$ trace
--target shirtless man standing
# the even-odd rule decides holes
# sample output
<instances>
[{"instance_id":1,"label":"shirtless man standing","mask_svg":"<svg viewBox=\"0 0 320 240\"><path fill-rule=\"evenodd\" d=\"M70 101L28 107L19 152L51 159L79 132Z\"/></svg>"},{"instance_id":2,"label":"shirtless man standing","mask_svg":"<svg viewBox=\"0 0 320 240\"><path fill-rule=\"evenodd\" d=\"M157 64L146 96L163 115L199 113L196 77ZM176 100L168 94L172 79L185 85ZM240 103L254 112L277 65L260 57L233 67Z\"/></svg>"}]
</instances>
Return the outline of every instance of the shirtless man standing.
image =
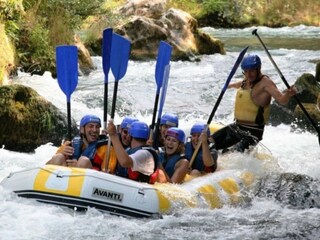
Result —
<instances>
[{"instance_id":1,"label":"shirtless man standing","mask_svg":"<svg viewBox=\"0 0 320 240\"><path fill-rule=\"evenodd\" d=\"M290 98L296 94L296 88L292 87L281 93L273 81L268 76L261 74L261 61L258 55L247 55L242 61L241 66L244 76L244 80L230 84L227 88L238 88L236 96L234 117L235 115L235 122L225 127L214 133L211 137L215 143L216 149L226 149L234 145L237 151L242 152L250 146L255 146L262 138L264 130L264 127L269 118L271 98L273 97L278 103L283 105L287 104Z\"/></svg>"}]
</instances>

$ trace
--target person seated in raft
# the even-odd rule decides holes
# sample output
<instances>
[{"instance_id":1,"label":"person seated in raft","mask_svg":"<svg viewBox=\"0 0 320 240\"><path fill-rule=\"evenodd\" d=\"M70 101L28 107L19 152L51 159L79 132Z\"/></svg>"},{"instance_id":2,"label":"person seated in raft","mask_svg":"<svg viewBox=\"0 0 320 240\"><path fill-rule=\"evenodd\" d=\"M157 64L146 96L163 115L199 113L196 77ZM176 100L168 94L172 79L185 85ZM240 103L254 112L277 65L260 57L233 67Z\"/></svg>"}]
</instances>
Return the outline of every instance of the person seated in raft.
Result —
<instances>
[{"instance_id":1,"label":"person seated in raft","mask_svg":"<svg viewBox=\"0 0 320 240\"><path fill-rule=\"evenodd\" d=\"M163 148L165 145L165 138L167 129L171 128L172 127L178 127L179 123L179 121L178 116L172 113L167 113L163 114L160 120L160 125L158 139L158 146L159 148ZM151 146L153 145L153 140L151 139L149 139L147 143Z\"/></svg>"},{"instance_id":2,"label":"person seated in raft","mask_svg":"<svg viewBox=\"0 0 320 240\"><path fill-rule=\"evenodd\" d=\"M130 148L131 140L132 142L132 137L129 133L129 128L130 128L132 123L138 121L138 119L134 117L128 116L126 116L122 121L119 128L119 133L118 133L120 140L121 143L124 149L126 150ZM124 177L127 177L127 168L122 167L118 161L117 163L115 173L116 175Z\"/></svg>"},{"instance_id":3,"label":"person seated in raft","mask_svg":"<svg viewBox=\"0 0 320 240\"><path fill-rule=\"evenodd\" d=\"M134 117L128 116L126 116L122 121L119 128L119 132L120 140L122 144L122 145L125 149L129 147L130 147L130 145L132 138L129 134L129 132L128 134L129 128L133 122L138 121L138 119Z\"/></svg>"},{"instance_id":4,"label":"person seated in raft","mask_svg":"<svg viewBox=\"0 0 320 240\"><path fill-rule=\"evenodd\" d=\"M262 74L261 69L261 61L258 55L247 55L243 60L241 64L242 71L243 69L244 80L229 85L228 88L238 88L235 101L235 110L234 112L235 122L217 131L211 136L215 144L216 150L223 149L227 151L229 147L233 146L234 149L240 152L244 152L250 146L254 146L262 139L265 125L269 118L271 97L272 97L280 104L284 104L288 103L289 99L296 94L297 90L294 86L286 90L282 93L278 89L274 82L267 76Z\"/></svg>"},{"instance_id":5,"label":"person seated in raft","mask_svg":"<svg viewBox=\"0 0 320 240\"><path fill-rule=\"evenodd\" d=\"M195 176L200 176L201 174L213 172L217 169L217 163L218 155L216 150L213 144L209 147L209 143L208 136L210 136L210 132L209 127L207 130L206 124L202 123L195 123L192 127L190 133L191 137L190 141L185 144L185 152L186 158L190 161L192 158L199 141L201 141L201 146L192 163L190 167L191 170L190 175Z\"/></svg>"},{"instance_id":6,"label":"person seated in raft","mask_svg":"<svg viewBox=\"0 0 320 240\"><path fill-rule=\"evenodd\" d=\"M98 170L102 169L101 165L106 152L107 144L107 139L101 139L100 132L101 122L100 118L94 115L84 115L80 122L80 137L75 137L76 141L67 141L59 148L57 152L47 164L61 165L70 167L91 168ZM110 160L111 159L109 166L114 169L110 169L111 172L114 171L116 162L114 151L113 152L111 148Z\"/></svg>"},{"instance_id":7,"label":"person seated in raft","mask_svg":"<svg viewBox=\"0 0 320 240\"><path fill-rule=\"evenodd\" d=\"M113 123L113 121L109 121L107 132L111 139L115 152L117 158L119 163L123 168L127 169L126 174L124 177L134 180L148 183L152 184L156 181L159 170L158 169L159 161L158 156L155 150L151 147L146 144L147 140L149 136L149 128L147 124L143 122L139 121L134 121L131 125L129 129L129 134L132 138L130 146L126 151L121 143L119 135L117 134L116 127Z\"/></svg>"},{"instance_id":8,"label":"person seated in raft","mask_svg":"<svg viewBox=\"0 0 320 240\"><path fill-rule=\"evenodd\" d=\"M186 158L184 154L184 150L185 134L181 129L175 127L171 127L166 131L165 142L165 150L159 154L160 163L161 165L159 173L158 182L164 183L165 182L178 183L182 183L185 177L188 172L189 166L189 162Z\"/></svg>"}]
</instances>

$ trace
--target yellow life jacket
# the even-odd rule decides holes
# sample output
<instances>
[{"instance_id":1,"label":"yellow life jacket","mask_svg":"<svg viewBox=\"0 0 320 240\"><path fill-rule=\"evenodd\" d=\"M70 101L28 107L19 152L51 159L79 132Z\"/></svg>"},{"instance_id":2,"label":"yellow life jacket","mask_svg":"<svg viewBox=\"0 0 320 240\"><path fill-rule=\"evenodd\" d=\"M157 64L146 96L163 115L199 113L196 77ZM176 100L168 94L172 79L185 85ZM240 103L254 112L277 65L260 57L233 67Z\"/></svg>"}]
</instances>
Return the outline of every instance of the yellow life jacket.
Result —
<instances>
[{"instance_id":1,"label":"yellow life jacket","mask_svg":"<svg viewBox=\"0 0 320 240\"><path fill-rule=\"evenodd\" d=\"M101 166L100 167L100 169L98 168L97 170L104 170L104 166L102 166L108 150L108 145L106 144L107 145L102 145L97 148L96 150L96 154L94 158L93 165ZM117 163L117 160L114 148L111 145L109 156L109 160L105 170L109 173L114 175L116 167Z\"/></svg>"},{"instance_id":2,"label":"yellow life jacket","mask_svg":"<svg viewBox=\"0 0 320 240\"><path fill-rule=\"evenodd\" d=\"M259 125L263 125L268 121L270 113L270 104L264 107L259 106L254 103L251 96L252 92L252 89L247 89L239 88L236 95L235 105L235 109L234 113L235 119L240 121L257 124Z\"/></svg>"}]
</instances>

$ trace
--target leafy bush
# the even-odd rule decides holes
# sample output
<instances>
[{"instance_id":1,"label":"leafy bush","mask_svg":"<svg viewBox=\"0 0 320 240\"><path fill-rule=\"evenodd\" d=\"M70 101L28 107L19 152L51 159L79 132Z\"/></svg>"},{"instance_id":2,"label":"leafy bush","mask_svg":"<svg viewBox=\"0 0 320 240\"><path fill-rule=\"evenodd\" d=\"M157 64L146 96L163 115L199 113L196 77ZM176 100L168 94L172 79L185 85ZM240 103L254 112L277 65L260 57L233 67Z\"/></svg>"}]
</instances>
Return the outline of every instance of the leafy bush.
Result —
<instances>
[{"instance_id":1,"label":"leafy bush","mask_svg":"<svg viewBox=\"0 0 320 240\"><path fill-rule=\"evenodd\" d=\"M24 21L19 22L23 30L19 32L18 41L16 45L18 49L20 62L24 70L28 72L37 72L41 74L45 71L55 69L55 46L63 44L72 44L74 41L73 37L76 30L80 29L84 19L91 15L97 14L101 11L100 6L105 0L48 0L44 1L38 0L25 0L23 3L26 13Z\"/></svg>"}]
</instances>

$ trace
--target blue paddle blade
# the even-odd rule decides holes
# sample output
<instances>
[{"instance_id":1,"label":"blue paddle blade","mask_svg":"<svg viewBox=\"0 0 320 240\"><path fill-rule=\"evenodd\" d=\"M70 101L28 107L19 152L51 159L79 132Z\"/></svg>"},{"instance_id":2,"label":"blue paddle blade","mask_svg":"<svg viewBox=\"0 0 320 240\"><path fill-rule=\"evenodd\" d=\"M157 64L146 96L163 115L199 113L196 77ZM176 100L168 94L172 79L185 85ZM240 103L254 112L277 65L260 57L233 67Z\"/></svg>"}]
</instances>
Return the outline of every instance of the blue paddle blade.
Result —
<instances>
[{"instance_id":1,"label":"blue paddle blade","mask_svg":"<svg viewBox=\"0 0 320 240\"><path fill-rule=\"evenodd\" d=\"M223 91L226 91L231 80L233 76L237 70L242 61L243 58L246 52L249 47L248 45L247 47L242 50L239 55L231 71L223 88Z\"/></svg>"},{"instance_id":2,"label":"blue paddle blade","mask_svg":"<svg viewBox=\"0 0 320 240\"><path fill-rule=\"evenodd\" d=\"M165 101L167 89L169 76L170 70L170 64L166 65L164 69L163 82L161 95L160 100L160 102L158 114L158 119L160 119L162 114L162 111Z\"/></svg>"},{"instance_id":3,"label":"blue paddle blade","mask_svg":"<svg viewBox=\"0 0 320 240\"><path fill-rule=\"evenodd\" d=\"M113 31L112 28L108 28L103 31L103 35L102 50L102 55L103 69L105 76L105 83L108 83L108 75L110 68L110 59L112 43L112 35Z\"/></svg>"},{"instance_id":4,"label":"blue paddle blade","mask_svg":"<svg viewBox=\"0 0 320 240\"><path fill-rule=\"evenodd\" d=\"M112 37L112 41L110 63L112 72L116 81L120 80L125 74L127 70L128 62L130 54L130 49L131 45L130 41L123 37L117 34L113 33Z\"/></svg>"},{"instance_id":5,"label":"blue paddle blade","mask_svg":"<svg viewBox=\"0 0 320 240\"><path fill-rule=\"evenodd\" d=\"M157 93L159 93L161 87L163 82L164 77L164 73L165 67L169 64L171 56L172 48L172 46L167 43L163 41L161 41L158 50L158 54L157 59L155 72L155 76L157 87Z\"/></svg>"},{"instance_id":6,"label":"blue paddle blade","mask_svg":"<svg viewBox=\"0 0 320 240\"><path fill-rule=\"evenodd\" d=\"M61 89L65 94L67 98L67 102L70 102L70 98L77 85L78 81L78 50L76 46L59 46L57 47L56 48L56 58L57 76L59 85Z\"/></svg>"}]
</instances>

